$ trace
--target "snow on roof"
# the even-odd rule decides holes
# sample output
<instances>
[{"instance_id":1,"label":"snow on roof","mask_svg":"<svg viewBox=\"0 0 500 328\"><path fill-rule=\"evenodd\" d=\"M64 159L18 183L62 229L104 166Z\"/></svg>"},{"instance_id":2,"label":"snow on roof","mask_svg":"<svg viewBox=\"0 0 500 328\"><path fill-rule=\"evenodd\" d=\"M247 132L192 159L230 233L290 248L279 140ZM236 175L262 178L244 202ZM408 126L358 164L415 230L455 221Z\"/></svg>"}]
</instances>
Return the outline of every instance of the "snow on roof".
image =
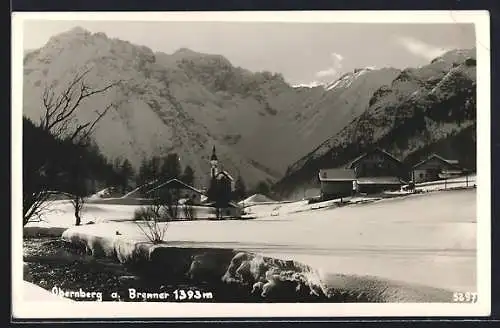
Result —
<instances>
[{"instance_id":1,"label":"snow on roof","mask_svg":"<svg viewBox=\"0 0 500 328\"><path fill-rule=\"evenodd\" d=\"M452 166L460 164L459 163L459 161L457 160L446 159L441 156L440 156L435 153L434 153L430 155L430 156L418 163L413 166L413 169L415 169L431 160L431 159L435 159L434 158L439 160L442 162Z\"/></svg>"},{"instance_id":2,"label":"snow on roof","mask_svg":"<svg viewBox=\"0 0 500 328\"><path fill-rule=\"evenodd\" d=\"M354 170L350 169L338 168L334 168L332 169L321 169L319 173L319 177L320 181L351 181L356 180L356 178Z\"/></svg>"},{"instance_id":3,"label":"snow on roof","mask_svg":"<svg viewBox=\"0 0 500 328\"><path fill-rule=\"evenodd\" d=\"M357 179L357 183L360 185L373 184L402 184L402 182L399 178L395 177L389 177L391 176L387 177L362 177Z\"/></svg>"},{"instance_id":4,"label":"snow on roof","mask_svg":"<svg viewBox=\"0 0 500 328\"><path fill-rule=\"evenodd\" d=\"M121 197L124 198L131 198L138 197L144 190L145 189L154 187L159 181L158 179L154 179L154 180L145 183L137 187L123 196Z\"/></svg>"},{"instance_id":5,"label":"snow on roof","mask_svg":"<svg viewBox=\"0 0 500 328\"><path fill-rule=\"evenodd\" d=\"M275 202L272 199L264 195L260 194L255 194L251 196L250 196L242 201L244 203L260 203Z\"/></svg>"},{"instance_id":6,"label":"snow on roof","mask_svg":"<svg viewBox=\"0 0 500 328\"><path fill-rule=\"evenodd\" d=\"M238 204L234 202L229 202L228 205L228 207L236 208L240 208L242 207ZM211 201L213 202L208 202L204 205L209 206L215 206L216 202Z\"/></svg>"},{"instance_id":7,"label":"snow on roof","mask_svg":"<svg viewBox=\"0 0 500 328\"><path fill-rule=\"evenodd\" d=\"M401 161L388 152L379 148L377 148L373 150L365 153L361 155L354 159L345 166L348 168L352 168L353 164L354 165L367 156L375 152L379 152L394 160L401 163Z\"/></svg>"},{"instance_id":8,"label":"snow on roof","mask_svg":"<svg viewBox=\"0 0 500 328\"><path fill-rule=\"evenodd\" d=\"M226 176L228 178L232 181L234 181L234 179L228 172L223 170L223 171L218 172L216 176L217 179L219 179L219 176L222 175Z\"/></svg>"},{"instance_id":9,"label":"snow on roof","mask_svg":"<svg viewBox=\"0 0 500 328\"><path fill-rule=\"evenodd\" d=\"M441 173L446 174L460 174L464 173L463 170L455 169L454 171L453 169L449 170L443 169L441 172Z\"/></svg>"},{"instance_id":10,"label":"snow on roof","mask_svg":"<svg viewBox=\"0 0 500 328\"><path fill-rule=\"evenodd\" d=\"M163 183L156 187L146 192L146 194L148 194L158 189L166 187L172 188L185 189L189 189L194 191L202 195L203 195L203 192L179 180L175 178L167 181L168 182Z\"/></svg>"}]
</instances>

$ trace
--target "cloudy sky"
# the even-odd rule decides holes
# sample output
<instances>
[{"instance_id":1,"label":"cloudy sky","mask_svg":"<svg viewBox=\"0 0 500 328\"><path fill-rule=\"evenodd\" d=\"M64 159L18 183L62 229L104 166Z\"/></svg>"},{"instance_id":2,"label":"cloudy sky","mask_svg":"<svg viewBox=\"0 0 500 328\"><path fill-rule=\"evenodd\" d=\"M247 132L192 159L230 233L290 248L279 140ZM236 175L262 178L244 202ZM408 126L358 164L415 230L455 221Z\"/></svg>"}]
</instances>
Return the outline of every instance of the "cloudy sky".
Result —
<instances>
[{"instance_id":1,"label":"cloudy sky","mask_svg":"<svg viewBox=\"0 0 500 328\"><path fill-rule=\"evenodd\" d=\"M82 27L92 32L103 32L110 37L116 37L136 44L148 46L153 50L171 53L182 47L205 53L222 54L236 66L240 66L253 71L265 70L282 73L287 81L293 84L331 81L343 74L356 68L367 67L390 67L403 68L424 65L447 50L459 48L471 48L475 46L475 33L473 24L438 24L324 23L277 23L225 22L157 22L91 21L65 21L46 20L42 21L26 21L24 27L24 49L34 49L43 46L51 36L68 30L76 26Z\"/></svg>"}]
</instances>

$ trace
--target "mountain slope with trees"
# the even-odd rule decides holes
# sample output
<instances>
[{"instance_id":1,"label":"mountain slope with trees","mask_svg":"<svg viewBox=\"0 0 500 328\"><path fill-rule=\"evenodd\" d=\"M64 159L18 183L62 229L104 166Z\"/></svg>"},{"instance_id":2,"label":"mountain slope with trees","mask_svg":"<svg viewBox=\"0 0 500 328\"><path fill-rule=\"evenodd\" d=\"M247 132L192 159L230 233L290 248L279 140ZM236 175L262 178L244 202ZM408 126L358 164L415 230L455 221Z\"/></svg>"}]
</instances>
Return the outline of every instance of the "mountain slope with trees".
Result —
<instances>
[{"instance_id":1,"label":"mountain slope with trees","mask_svg":"<svg viewBox=\"0 0 500 328\"><path fill-rule=\"evenodd\" d=\"M287 175L275 185L275 191L285 198L308 186L316 185L317 171L322 168L338 167L361 154L375 147L383 148L411 165L435 151L450 157L460 159L463 165L475 171L476 147L476 61L475 49L449 51L423 67L403 70L388 86L384 86L377 90L369 101L370 105L367 110L338 133L328 139L288 168Z\"/></svg>"},{"instance_id":2,"label":"mountain slope with trees","mask_svg":"<svg viewBox=\"0 0 500 328\"><path fill-rule=\"evenodd\" d=\"M161 53L126 41L108 37L102 33L91 33L81 28L76 28L51 38L42 48L27 52L24 58L24 114L35 122L40 120L41 98L46 87L61 88L76 71L89 70L87 77L90 84L99 84L102 80L121 81L120 85L104 95L98 95L87 100L75 120L86 122L95 109L111 104L108 112L96 128L93 137L104 155L111 160L118 158L127 159L137 172L143 160L174 153L178 155L183 166L189 165L196 173L195 184L206 186L209 169L208 158L212 145L217 147L221 165L233 174L243 176L249 187L253 188L261 181L271 183L282 177L287 166L333 133L340 131L348 122L362 114L374 92L383 85L390 83L400 72L395 69L361 69L346 74L326 88L322 87L311 88L290 86L279 73L253 72L233 66L224 56L200 53L187 49L181 49L172 54Z\"/></svg>"}]
</instances>

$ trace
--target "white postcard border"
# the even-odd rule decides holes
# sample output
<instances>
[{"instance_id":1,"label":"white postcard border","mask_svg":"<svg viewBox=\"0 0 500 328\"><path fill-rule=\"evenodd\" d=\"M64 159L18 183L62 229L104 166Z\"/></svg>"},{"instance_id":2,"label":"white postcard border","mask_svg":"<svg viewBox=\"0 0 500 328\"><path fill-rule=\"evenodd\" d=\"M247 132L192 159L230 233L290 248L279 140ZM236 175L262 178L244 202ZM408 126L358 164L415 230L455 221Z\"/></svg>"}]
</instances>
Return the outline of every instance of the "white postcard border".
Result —
<instances>
[{"instance_id":1,"label":"white postcard border","mask_svg":"<svg viewBox=\"0 0 500 328\"><path fill-rule=\"evenodd\" d=\"M490 132L490 49L489 12L485 11L359 11L320 12L297 11L293 12L83 12L36 12L13 13L12 18L12 229L12 287L13 317L18 318L145 318L212 318L225 317L229 318L244 317L307 317L426 316L484 316L490 314L491 302L491 215ZM282 304L194 303L183 303L69 302L23 302L22 228L21 224L22 192L22 138L23 20L44 20L163 21L221 21L244 22L363 23L474 23L476 28L477 70L477 182L477 278L478 302L473 304L433 303L390 303L386 304L338 303L319 304L303 303Z\"/></svg>"}]
</instances>

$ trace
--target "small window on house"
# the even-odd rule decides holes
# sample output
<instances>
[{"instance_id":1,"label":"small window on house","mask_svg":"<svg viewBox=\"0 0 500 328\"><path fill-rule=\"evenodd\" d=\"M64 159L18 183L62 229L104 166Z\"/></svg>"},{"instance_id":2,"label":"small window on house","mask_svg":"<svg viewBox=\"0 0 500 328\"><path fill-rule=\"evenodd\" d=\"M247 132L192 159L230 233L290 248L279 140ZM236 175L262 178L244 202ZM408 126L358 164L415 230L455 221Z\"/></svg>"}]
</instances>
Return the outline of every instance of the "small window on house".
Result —
<instances>
[{"instance_id":1,"label":"small window on house","mask_svg":"<svg viewBox=\"0 0 500 328\"><path fill-rule=\"evenodd\" d=\"M226 210L226 216L230 216L231 213L230 210Z\"/></svg>"},{"instance_id":2,"label":"small window on house","mask_svg":"<svg viewBox=\"0 0 500 328\"><path fill-rule=\"evenodd\" d=\"M419 178L423 178L424 176L423 172L422 174L421 172L419 175Z\"/></svg>"}]
</instances>

